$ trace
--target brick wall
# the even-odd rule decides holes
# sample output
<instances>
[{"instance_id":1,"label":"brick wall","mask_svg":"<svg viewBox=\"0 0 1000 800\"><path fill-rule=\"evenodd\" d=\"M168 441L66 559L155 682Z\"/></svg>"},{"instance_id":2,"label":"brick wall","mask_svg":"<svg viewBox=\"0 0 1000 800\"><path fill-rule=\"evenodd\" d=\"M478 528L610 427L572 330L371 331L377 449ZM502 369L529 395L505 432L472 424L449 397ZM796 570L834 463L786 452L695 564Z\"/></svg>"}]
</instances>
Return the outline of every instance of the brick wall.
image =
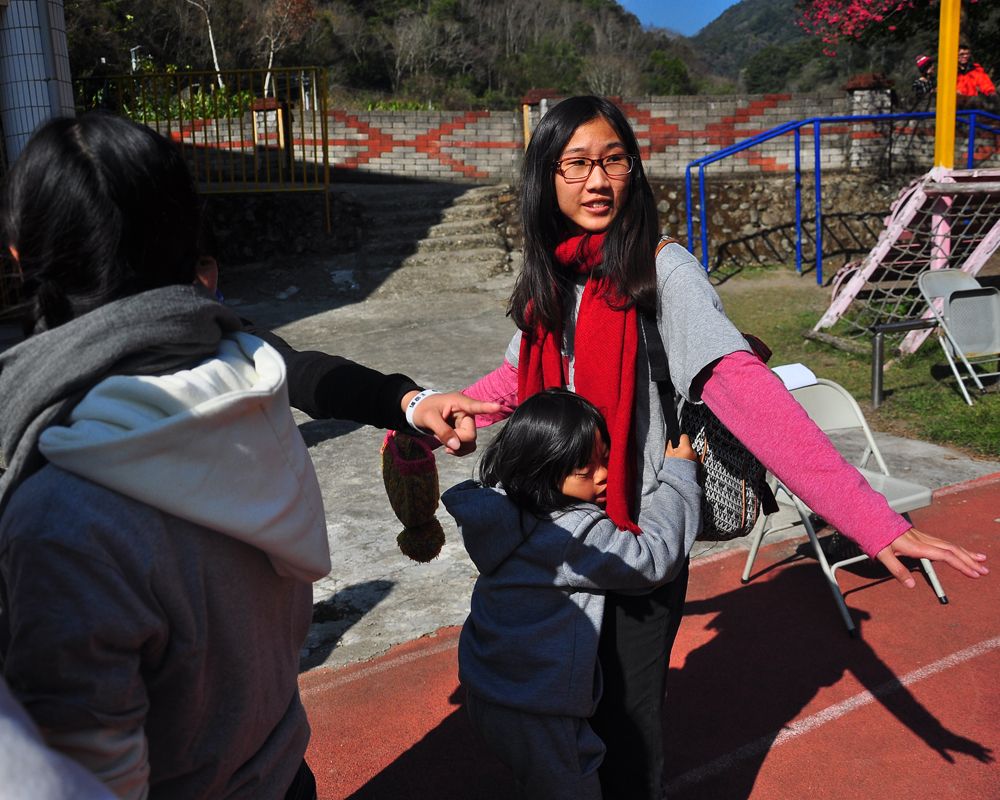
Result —
<instances>
[{"instance_id":1,"label":"brick wall","mask_svg":"<svg viewBox=\"0 0 1000 800\"><path fill-rule=\"evenodd\" d=\"M491 182L510 180L516 171L524 147L519 114L512 112L351 112L334 110L329 112L328 131L331 161L334 167L361 172L429 180Z\"/></svg>"},{"instance_id":2,"label":"brick wall","mask_svg":"<svg viewBox=\"0 0 1000 800\"><path fill-rule=\"evenodd\" d=\"M519 168L524 146L522 111L446 111L354 112L336 109L326 112L330 165L359 179L380 178L488 183L514 180ZM620 101L634 127L647 171L652 180L683 177L687 163L790 121L886 111L886 98L874 92L857 92L852 95L819 95L694 96ZM821 163L824 170L873 168L892 151L894 168L929 168L932 163L934 126L930 120L917 122L823 124L820 130ZM784 174L795 170L795 137L788 133L709 166L712 176ZM314 113L293 111L289 126L294 158L312 164L320 157L321 124ZM803 169L811 172L814 158L813 126L801 129L800 156ZM978 163L997 156L996 141L983 134L976 155ZM226 131L212 127L201 134L206 145L226 139ZM956 166L965 167L965 139L960 129L956 138ZM540 108L532 107L529 124L536 125ZM244 152L248 144L245 137L235 146Z\"/></svg>"}]
</instances>

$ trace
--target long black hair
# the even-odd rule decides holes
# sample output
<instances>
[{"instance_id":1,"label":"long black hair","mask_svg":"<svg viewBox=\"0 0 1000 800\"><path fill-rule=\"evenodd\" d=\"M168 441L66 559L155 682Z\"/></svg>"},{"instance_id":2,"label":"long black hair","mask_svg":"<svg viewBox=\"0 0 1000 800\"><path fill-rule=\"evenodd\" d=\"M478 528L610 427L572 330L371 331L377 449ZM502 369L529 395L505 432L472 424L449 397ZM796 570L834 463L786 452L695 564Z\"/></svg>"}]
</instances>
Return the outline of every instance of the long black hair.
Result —
<instances>
[{"instance_id":1,"label":"long black hair","mask_svg":"<svg viewBox=\"0 0 1000 800\"><path fill-rule=\"evenodd\" d=\"M636 163L628 178L628 191L622 208L608 229L604 245L603 270L628 306L635 304L652 311L655 303L655 275L654 252L659 226L654 197L643 168L635 135L624 113L610 100L593 96L577 96L562 101L546 113L536 127L524 156L520 187L520 208L524 240L524 264L516 282L507 310L521 331L531 330L526 315L529 302L533 305L532 320L550 330L561 324L560 293L565 280L554 260L554 249L569 233L567 222L558 208L555 189L555 163L578 127L599 118L605 119L618 135L627 152L636 156Z\"/></svg>"},{"instance_id":2,"label":"long black hair","mask_svg":"<svg viewBox=\"0 0 1000 800\"><path fill-rule=\"evenodd\" d=\"M592 458L597 434L610 448L610 439L605 421L595 406L581 396L564 389L550 389L531 396L517 408L507 421L503 430L487 447L479 464L479 480L485 487L501 486L519 508L536 515L549 513L578 502L562 494L560 488L563 481L573 470L586 466Z\"/></svg>"},{"instance_id":3,"label":"long black hair","mask_svg":"<svg viewBox=\"0 0 1000 800\"><path fill-rule=\"evenodd\" d=\"M56 118L45 123L35 132L8 174L0 217L0 232L4 245L13 248L24 280L21 290L30 324L51 328L113 300L153 288L195 281L198 252L199 209L194 185L178 148L152 129L109 114L94 113L75 118Z\"/></svg>"}]
</instances>

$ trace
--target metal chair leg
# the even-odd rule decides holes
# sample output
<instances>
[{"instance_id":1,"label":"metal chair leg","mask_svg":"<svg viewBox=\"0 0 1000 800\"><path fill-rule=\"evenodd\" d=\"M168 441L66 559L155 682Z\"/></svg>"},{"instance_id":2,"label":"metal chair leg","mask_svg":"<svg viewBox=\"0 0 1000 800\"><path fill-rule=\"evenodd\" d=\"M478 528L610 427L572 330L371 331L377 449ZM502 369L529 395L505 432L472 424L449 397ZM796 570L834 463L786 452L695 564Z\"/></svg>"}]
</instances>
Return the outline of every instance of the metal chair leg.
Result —
<instances>
[{"instance_id":1,"label":"metal chair leg","mask_svg":"<svg viewBox=\"0 0 1000 800\"><path fill-rule=\"evenodd\" d=\"M765 520L761 528L751 541L751 545L741 578L741 583L744 584L748 583L751 570L763 541L764 537L769 534L779 532L798 526L802 523L798 521L770 528L771 514Z\"/></svg>"},{"instance_id":2,"label":"metal chair leg","mask_svg":"<svg viewBox=\"0 0 1000 800\"><path fill-rule=\"evenodd\" d=\"M958 383L959 388L967 404L972 406L973 402L965 386L963 378L943 339L939 339L949 365Z\"/></svg>"},{"instance_id":3,"label":"metal chair leg","mask_svg":"<svg viewBox=\"0 0 1000 800\"><path fill-rule=\"evenodd\" d=\"M741 583L745 584L749 582L749 578L752 567L761 545L763 539L767 532L768 519L765 521L760 530L752 537L751 545L741 578Z\"/></svg>"},{"instance_id":4,"label":"metal chair leg","mask_svg":"<svg viewBox=\"0 0 1000 800\"><path fill-rule=\"evenodd\" d=\"M814 529L809 520L808 509L799 508L801 518L811 544L840 614L850 636L857 637L857 630L836 579L834 571L830 567Z\"/></svg>"}]
</instances>

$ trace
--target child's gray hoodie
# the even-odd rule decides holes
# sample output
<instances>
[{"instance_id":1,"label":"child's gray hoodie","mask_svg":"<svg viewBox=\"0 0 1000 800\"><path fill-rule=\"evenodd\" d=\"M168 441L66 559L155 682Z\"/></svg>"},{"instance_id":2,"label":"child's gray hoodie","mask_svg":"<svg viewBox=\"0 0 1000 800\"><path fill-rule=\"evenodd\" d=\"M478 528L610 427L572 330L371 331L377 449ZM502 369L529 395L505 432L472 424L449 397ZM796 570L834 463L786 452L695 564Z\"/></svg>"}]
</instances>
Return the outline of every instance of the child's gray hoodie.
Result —
<instances>
[{"instance_id":1,"label":"child's gray hoodie","mask_svg":"<svg viewBox=\"0 0 1000 800\"><path fill-rule=\"evenodd\" d=\"M472 595L471 610L460 637L459 654L460 679L467 689L486 700L532 713L585 717L592 715L602 690L596 653L604 608L605 590L641 593L676 577L700 527L700 498L696 462L666 457L658 473L660 483L641 518L642 536L619 530L598 506L584 503L542 519L520 511L500 489L484 488L468 480L446 491L441 499L459 526L466 548L480 572Z\"/></svg>"}]
</instances>

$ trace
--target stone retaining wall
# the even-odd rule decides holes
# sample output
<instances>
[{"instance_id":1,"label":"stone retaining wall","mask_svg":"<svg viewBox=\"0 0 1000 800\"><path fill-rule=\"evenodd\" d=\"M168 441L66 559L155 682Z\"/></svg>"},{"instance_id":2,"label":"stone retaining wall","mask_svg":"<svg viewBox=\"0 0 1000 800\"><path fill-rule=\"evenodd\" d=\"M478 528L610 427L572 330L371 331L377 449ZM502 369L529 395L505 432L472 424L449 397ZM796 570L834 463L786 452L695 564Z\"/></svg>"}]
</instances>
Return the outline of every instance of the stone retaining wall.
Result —
<instances>
[{"instance_id":1,"label":"stone retaining wall","mask_svg":"<svg viewBox=\"0 0 1000 800\"><path fill-rule=\"evenodd\" d=\"M214 195L203 198L208 230L215 234L206 245L224 265L288 259L303 255L332 255L354 251L371 233L368 229L373 212L357 205L350 192L339 191L335 185L331 193L332 235L324 234L323 199L315 194ZM790 175L714 176L707 185L710 266L728 271L758 264L795 264L795 215L794 186ZM903 175L873 181L867 173L836 172L824 175L823 194L825 275L829 277L837 267L868 252L874 244L893 200L910 179ZM684 186L680 180L652 181L657 202L661 230L687 244ZM811 269L814 258L814 207L811 184L803 185L804 250L805 269ZM507 221L504 231L510 250L521 246L514 195L505 195L501 216ZM701 258L698 227L692 249ZM401 183L399 193L404 197L408 187Z\"/></svg>"},{"instance_id":2,"label":"stone retaining wall","mask_svg":"<svg viewBox=\"0 0 1000 800\"><path fill-rule=\"evenodd\" d=\"M711 268L732 271L758 264L795 264L796 243L794 188L791 175L724 176L711 179L707 185L708 262ZM828 280L835 270L847 262L862 258L875 244L891 205L903 187L920 173L902 174L875 180L868 173L839 171L824 174L822 192L824 279ZM653 188L657 199L661 230L687 244L685 193L682 181L653 181ZM803 222L803 269L812 270L815 259L815 216L814 187L810 180L802 186ZM700 234L696 217L691 251L702 259Z\"/></svg>"},{"instance_id":3,"label":"stone retaining wall","mask_svg":"<svg viewBox=\"0 0 1000 800\"><path fill-rule=\"evenodd\" d=\"M332 165L339 169L420 180L495 183L511 180L516 172L524 146L519 116L513 112L351 112L335 110L329 112L328 137Z\"/></svg>"}]
</instances>

